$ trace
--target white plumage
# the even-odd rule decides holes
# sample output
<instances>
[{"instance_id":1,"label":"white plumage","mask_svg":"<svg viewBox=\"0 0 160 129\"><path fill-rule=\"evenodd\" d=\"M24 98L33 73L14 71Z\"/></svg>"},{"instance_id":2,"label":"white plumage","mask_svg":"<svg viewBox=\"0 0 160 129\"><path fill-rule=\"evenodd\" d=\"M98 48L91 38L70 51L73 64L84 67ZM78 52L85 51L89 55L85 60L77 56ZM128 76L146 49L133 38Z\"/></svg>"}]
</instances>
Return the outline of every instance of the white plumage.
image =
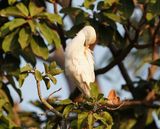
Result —
<instances>
[{"instance_id":1,"label":"white plumage","mask_svg":"<svg viewBox=\"0 0 160 129\"><path fill-rule=\"evenodd\" d=\"M65 71L68 76L74 81L75 86L77 86L81 92L89 97L90 97L90 83L95 81L94 66L94 62L92 52L89 48L89 45L94 43L96 40L96 33L93 27L89 26L85 26L82 30L80 30L77 34L71 41L67 46L65 52Z\"/></svg>"}]
</instances>

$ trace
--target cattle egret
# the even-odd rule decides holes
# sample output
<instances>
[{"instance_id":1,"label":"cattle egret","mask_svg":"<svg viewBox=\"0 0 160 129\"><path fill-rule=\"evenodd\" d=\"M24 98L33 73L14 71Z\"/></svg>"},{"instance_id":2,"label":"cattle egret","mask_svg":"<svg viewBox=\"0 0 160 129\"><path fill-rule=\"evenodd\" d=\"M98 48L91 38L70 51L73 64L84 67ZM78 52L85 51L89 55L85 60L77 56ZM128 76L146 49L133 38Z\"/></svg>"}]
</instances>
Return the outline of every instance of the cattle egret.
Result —
<instances>
[{"instance_id":1,"label":"cattle egret","mask_svg":"<svg viewBox=\"0 0 160 129\"><path fill-rule=\"evenodd\" d=\"M68 75L70 79L72 79L74 83L74 85L78 87L78 88L82 93L88 97L90 97L90 83L95 81L94 66L94 62L92 52L89 48L90 45L95 43L96 39L96 33L93 27L89 26L85 26L84 28L80 30L77 34L71 41L67 46L65 52L65 69L66 75Z\"/></svg>"}]
</instances>

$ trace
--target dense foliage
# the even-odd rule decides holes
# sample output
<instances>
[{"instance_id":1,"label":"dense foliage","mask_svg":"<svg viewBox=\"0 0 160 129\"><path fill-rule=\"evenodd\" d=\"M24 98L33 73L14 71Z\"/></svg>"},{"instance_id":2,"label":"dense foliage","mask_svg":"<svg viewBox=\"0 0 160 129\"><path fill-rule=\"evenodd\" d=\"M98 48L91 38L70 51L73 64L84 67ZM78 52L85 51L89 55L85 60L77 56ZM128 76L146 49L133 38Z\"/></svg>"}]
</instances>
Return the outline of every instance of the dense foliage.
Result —
<instances>
[{"instance_id":1,"label":"dense foliage","mask_svg":"<svg viewBox=\"0 0 160 129\"><path fill-rule=\"evenodd\" d=\"M154 0L84 0L82 6L78 7L74 7L71 0L0 0L0 129L14 129L34 127L37 128L54 129L58 128L67 129L80 129L84 128L91 129L125 129L143 129L156 128L155 122L152 116L152 112L156 112L159 117L160 113L159 103L160 99L160 81L158 70L160 66L159 50L160 40L160 0ZM129 100L114 101L114 98L110 99L105 97L100 93L96 84L91 84L91 98L70 99L60 100L52 94L47 98L43 98L40 88L40 82L43 81L49 90L52 82L55 86L57 84L56 75L61 74L64 68L64 57L63 52L66 46L66 40L73 37L84 25L91 25L95 28L97 35L97 44L108 48L113 55L112 60L108 60L109 63L103 68L95 70L96 76L104 74L117 65L126 83L120 88L131 93L133 99ZM21 88L25 79L30 74L34 75L36 83L38 94L40 100L32 103L35 106L44 111L45 119L42 119L36 112L26 112L18 110L18 104L14 103L9 87L12 86L19 96L20 100L23 102ZM140 74L137 80L132 80L128 72L139 69L139 67L143 67L149 74L144 77ZM35 59L41 59L44 63L45 71L41 72L34 66L39 62ZM66 31L64 20L67 15L69 17L73 25L71 29ZM53 13L48 12L48 4L53 6ZM20 69L22 58L26 61L26 65ZM134 60L134 62L130 67L128 61ZM55 52L56 58L50 57ZM113 97L118 98L114 93ZM117 29L121 26L121 30ZM144 64L148 64L147 68ZM61 69L57 66L61 66Z\"/></svg>"}]
</instances>

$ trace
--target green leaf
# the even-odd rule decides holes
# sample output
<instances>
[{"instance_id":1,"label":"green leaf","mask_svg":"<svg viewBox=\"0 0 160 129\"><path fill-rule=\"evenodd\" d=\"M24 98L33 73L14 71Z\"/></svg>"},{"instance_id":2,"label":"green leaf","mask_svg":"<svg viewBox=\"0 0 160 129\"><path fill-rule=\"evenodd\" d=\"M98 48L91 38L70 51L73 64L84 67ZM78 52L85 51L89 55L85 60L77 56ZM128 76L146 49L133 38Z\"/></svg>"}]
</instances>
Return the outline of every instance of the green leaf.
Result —
<instances>
[{"instance_id":1,"label":"green leaf","mask_svg":"<svg viewBox=\"0 0 160 129\"><path fill-rule=\"evenodd\" d=\"M30 14L32 17L42 12L44 9L45 8L41 7L36 6L36 5L32 0L29 4L29 10Z\"/></svg>"},{"instance_id":2,"label":"green leaf","mask_svg":"<svg viewBox=\"0 0 160 129\"><path fill-rule=\"evenodd\" d=\"M35 34L36 32L36 25L35 21L31 20L29 20L27 21L30 27L32 32Z\"/></svg>"},{"instance_id":3,"label":"green leaf","mask_svg":"<svg viewBox=\"0 0 160 129\"><path fill-rule=\"evenodd\" d=\"M20 71L22 73L27 72L32 70L32 67L28 64L27 64L21 68Z\"/></svg>"},{"instance_id":4,"label":"green leaf","mask_svg":"<svg viewBox=\"0 0 160 129\"><path fill-rule=\"evenodd\" d=\"M49 44L55 43L54 44L56 48L60 48L61 46L60 38L57 32L48 27L45 23L39 23L38 26L42 34L45 38Z\"/></svg>"},{"instance_id":5,"label":"green leaf","mask_svg":"<svg viewBox=\"0 0 160 129\"><path fill-rule=\"evenodd\" d=\"M6 52L10 51L12 42L16 33L17 32L12 32L11 34L7 35L4 39L2 43L2 47L4 51L5 52Z\"/></svg>"},{"instance_id":6,"label":"green leaf","mask_svg":"<svg viewBox=\"0 0 160 129\"><path fill-rule=\"evenodd\" d=\"M25 79L28 75L28 73L21 73L20 75L19 73L19 78L18 83L19 81L19 85L21 88L23 84Z\"/></svg>"},{"instance_id":7,"label":"green leaf","mask_svg":"<svg viewBox=\"0 0 160 129\"><path fill-rule=\"evenodd\" d=\"M78 126L77 124L78 128L78 129L82 129L82 125L85 119L87 118L88 114L87 112L83 112L79 114L78 115Z\"/></svg>"},{"instance_id":8,"label":"green leaf","mask_svg":"<svg viewBox=\"0 0 160 129\"><path fill-rule=\"evenodd\" d=\"M88 115L88 129L93 129L93 115L94 114L90 113Z\"/></svg>"},{"instance_id":9,"label":"green leaf","mask_svg":"<svg viewBox=\"0 0 160 129\"><path fill-rule=\"evenodd\" d=\"M27 22L27 21L21 18L16 18L10 22L13 24L10 24L9 29L11 31L16 28L21 26Z\"/></svg>"},{"instance_id":10,"label":"green leaf","mask_svg":"<svg viewBox=\"0 0 160 129\"><path fill-rule=\"evenodd\" d=\"M62 25L62 21L63 23L61 16L59 16L59 15L45 12L38 15L38 16L43 18L43 17L48 19L51 23L57 22L58 24Z\"/></svg>"},{"instance_id":11,"label":"green leaf","mask_svg":"<svg viewBox=\"0 0 160 129\"><path fill-rule=\"evenodd\" d=\"M60 38L57 32L53 30L52 35L55 47L58 49L61 47L61 43Z\"/></svg>"},{"instance_id":12,"label":"green leaf","mask_svg":"<svg viewBox=\"0 0 160 129\"><path fill-rule=\"evenodd\" d=\"M96 120L100 120L103 124L107 126L107 123L105 118L104 118L100 115L96 113L93 114L93 115Z\"/></svg>"},{"instance_id":13,"label":"green leaf","mask_svg":"<svg viewBox=\"0 0 160 129\"><path fill-rule=\"evenodd\" d=\"M56 78L50 74L47 74L47 75L51 80L53 83L54 84L58 83L57 82Z\"/></svg>"},{"instance_id":14,"label":"green leaf","mask_svg":"<svg viewBox=\"0 0 160 129\"><path fill-rule=\"evenodd\" d=\"M0 10L0 16L6 17L11 16L13 16L18 17L16 16L20 17L23 17L24 15L15 7L10 7Z\"/></svg>"},{"instance_id":15,"label":"green leaf","mask_svg":"<svg viewBox=\"0 0 160 129\"><path fill-rule=\"evenodd\" d=\"M41 72L37 70L35 70L35 76L36 80L41 81L43 78Z\"/></svg>"},{"instance_id":16,"label":"green leaf","mask_svg":"<svg viewBox=\"0 0 160 129\"><path fill-rule=\"evenodd\" d=\"M48 90L49 88L50 90L51 85L50 84L50 80L47 78L45 78L43 79Z\"/></svg>"},{"instance_id":17,"label":"green leaf","mask_svg":"<svg viewBox=\"0 0 160 129\"><path fill-rule=\"evenodd\" d=\"M112 20L116 22L121 22L121 20L120 16L117 15L113 13L104 13L104 17L105 16Z\"/></svg>"},{"instance_id":18,"label":"green leaf","mask_svg":"<svg viewBox=\"0 0 160 129\"><path fill-rule=\"evenodd\" d=\"M43 63L45 69L45 73L48 73L49 71L49 65L45 63Z\"/></svg>"},{"instance_id":19,"label":"green leaf","mask_svg":"<svg viewBox=\"0 0 160 129\"><path fill-rule=\"evenodd\" d=\"M17 0L8 0L8 4L10 5L14 4Z\"/></svg>"},{"instance_id":20,"label":"green leaf","mask_svg":"<svg viewBox=\"0 0 160 129\"><path fill-rule=\"evenodd\" d=\"M103 119L104 117L108 125L113 125L113 120L111 115L107 112L101 112L101 117L102 115Z\"/></svg>"},{"instance_id":21,"label":"green leaf","mask_svg":"<svg viewBox=\"0 0 160 129\"><path fill-rule=\"evenodd\" d=\"M66 100L61 100L58 104L62 105L66 105L74 103L69 99L64 99Z\"/></svg>"},{"instance_id":22,"label":"green leaf","mask_svg":"<svg viewBox=\"0 0 160 129\"><path fill-rule=\"evenodd\" d=\"M59 74L63 72L63 70L59 69L50 69L49 73L54 76Z\"/></svg>"},{"instance_id":23,"label":"green leaf","mask_svg":"<svg viewBox=\"0 0 160 129\"><path fill-rule=\"evenodd\" d=\"M158 59L156 60L150 63L153 65L155 65L160 66L160 59Z\"/></svg>"},{"instance_id":24,"label":"green leaf","mask_svg":"<svg viewBox=\"0 0 160 129\"><path fill-rule=\"evenodd\" d=\"M74 106L75 105L68 105L64 108L63 113L64 117L67 118L69 113L71 112Z\"/></svg>"},{"instance_id":25,"label":"green leaf","mask_svg":"<svg viewBox=\"0 0 160 129\"><path fill-rule=\"evenodd\" d=\"M31 37L30 33L27 29L23 28L22 28L19 33L19 37L18 40L22 49L26 48L29 44L30 42L29 41Z\"/></svg>"},{"instance_id":26,"label":"green leaf","mask_svg":"<svg viewBox=\"0 0 160 129\"><path fill-rule=\"evenodd\" d=\"M21 52L22 57L26 60L25 61L32 64L32 66L35 66L36 62L36 58L31 49L32 48L27 47L29 48L26 48L22 51Z\"/></svg>"},{"instance_id":27,"label":"green leaf","mask_svg":"<svg viewBox=\"0 0 160 129\"><path fill-rule=\"evenodd\" d=\"M153 14L148 12L146 15L146 17L147 21L148 21L152 20L154 16L153 15Z\"/></svg>"},{"instance_id":28,"label":"green leaf","mask_svg":"<svg viewBox=\"0 0 160 129\"><path fill-rule=\"evenodd\" d=\"M92 97L96 99L98 99L99 94L99 90L97 85L94 83L92 83L90 84L91 88L91 92L90 90L91 96Z\"/></svg>"},{"instance_id":29,"label":"green leaf","mask_svg":"<svg viewBox=\"0 0 160 129\"><path fill-rule=\"evenodd\" d=\"M54 61L52 61L49 66L50 71L51 70L56 68L57 66L56 62Z\"/></svg>"},{"instance_id":30,"label":"green leaf","mask_svg":"<svg viewBox=\"0 0 160 129\"><path fill-rule=\"evenodd\" d=\"M38 25L37 23L38 27L40 30L42 34L50 45L53 41L52 34L53 31L44 23L38 23Z\"/></svg>"},{"instance_id":31,"label":"green leaf","mask_svg":"<svg viewBox=\"0 0 160 129\"><path fill-rule=\"evenodd\" d=\"M34 37L36 38L32 38L30 43L31 47L32 50L34 54L40 57L41 57L46 60L48 58L49 54L48 49L44 42L42 41L44 40L39 37Z\"/></svg>"},{"instance_id":32,"label":"green leaf","mask_svg":"<svg viewBox=\"0 0 160 129\"><path fill-rule=\"evenodd\" d=\"M111 6L115 3L118 3L119 0L104 0L104 4Z\"/></svg>"},{"instance_id":33,"label":"green leaf","mask_svg":"<svg viewBox=\"0 0 160 129\"><path fill-rule=\"evenodd\" d=\"M92 7L92 6L95 1L96 0L85 0L84 3L84 7L88 9Z\"/></svg>"},{"instance_id":34,"label":"green leaf","mask_svg":"<svg viewBox=\"0 0 160 129\"><path fill-rule=\"evenodd\" d=\"M19 3L15 5L17 6L16 7L26 16L30 15L29 14L28 10L24 4L23 3Z\"/></svg>"}]
</instances>

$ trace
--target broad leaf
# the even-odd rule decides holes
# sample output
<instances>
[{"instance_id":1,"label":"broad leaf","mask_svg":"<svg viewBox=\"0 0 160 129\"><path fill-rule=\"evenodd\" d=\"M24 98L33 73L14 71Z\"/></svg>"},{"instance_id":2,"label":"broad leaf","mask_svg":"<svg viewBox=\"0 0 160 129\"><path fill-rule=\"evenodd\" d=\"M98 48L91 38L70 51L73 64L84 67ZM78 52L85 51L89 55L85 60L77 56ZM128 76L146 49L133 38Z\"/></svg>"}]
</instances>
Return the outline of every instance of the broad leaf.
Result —
<instances>
[{"instance_id":1,"label":"broad leaf","mask_svg":"<svg viewBox=\"0 0 160 129\"><path fill-rule=\"evenodd\" d=\"M29 14L28 10L24 4L23 3L19 3L17 4L16 5L16 6L21 12L22 13L26 16L30 15Z\"/></svg>"},{"instance_id":2,"label":"broad leaf","mask_svg":"<svg viewBox=\"0 0 160 129\"><path fill-rule=\"evenodd\" d=\"M52 32L54 32L50 29L52 28L50 28L44 23L38 23L38 26L42 34L45 38L49 44L53 43Z\"/></svg>"},{"instance_id":3,"label":"broad leaf","mask_svg":"<svg viewBox=\"0 0 160 129\"><path fill-rule=\"evenodd\" d=\"M22 86L24 82L24 81L28 75L28 73L21 73L19 76L19 80L18 80L20 88L21 86L22 88Z\"/></svg>"},{"instance_id":4,"label":"broad leaf","mask_svg":"<svg viewBox=\"0 0 160 129\"><path fill-rule=\"evenodd\" d=\"M15 7L10 7L0 10L0 16L6 16L4 17L13 16L23 17L24 15Z\"/></svg>"},{"instance_id":5,"label":"broad leaf","mask_svg":"<svg viewBox=\"0 0 160 129\"><path fill-rule=\"evenodd\" d=\"M65 100L61 100L58 104L63 105L68 105L74 103L69 99L63 99Z\"/></svg>"},{"instance_id":6,"label":"broad leaf","mask_svg":"<svg viewBox=\"0 0 160 129\"><path fill-rule=\"evenodd\" d=\"M28 64L27 64L21 68L20 71L21 73L31 71L32 69L32 67Z\"/></svg>"},{"instance_id":7,"label":"broad leaf","mask_svg":"<svg viewBox=\"0 0 160 129\"><path fill-rule=\"evenodd\" d=\"M14 4L17 0L8 0L8 4L10 5Z\"/></svg>"},{"instance_id":8,"label":"broad leaf","mask_svg":"<svg viewBox=\"0 0 160 129\"><path fill-rule=\"evenodd\" d=\"M87 112L83 112L79 114L78 115L78 126L77 124L78 128L78 129L82 129L82 125L86 118L87 118L88 114Z\"/></svg>"},{"instance_id":9,"label":"broad leaf","mask_svg":"<svg viewBox=\"0 0 160 129\"><path fill-rule=\"evenodd\" d=\"M42 41L44 40L39 37L34 37L36 38L32 38L30 43L31 47L32 50L34 54L38 56L44 58L42 59L47 59L49 55L48 49L44 42Z\"/></svg>"},{"instance_id":10,"label":"broad leaf","mask_svg":"<svg viewBox=\"0 0 160 129\"><path fill-rule=\"evenodd\" d=\"M27 21L30 27L32 32L35 34L36 32L36 22L33 20L29 20Z\"/></svg>"},{"instance_id":11,"label":"broad leaf","mask_svg":"<svg viewBox=\"0 0 160 129\"><path fill-rule=\"evenodd\" d=\"M65 118L67 118L69 113L71 112L74 106L75 105L67 105L63 111L63 114Z\"/></svg>"},{"instance_id":12,"label":"broad leaf","mask_svg":"<svg viewBox=\"0 0 160 129\"><path fill-rule=\"evenodd\" d=\"M53 83L54 84L58 83L57 82L56 78L50 74L47 74L47 75L51 80Z\"/></svg>"},{"instance_id":13,"label":"broad leaf","mask_svg":"<svg viewBox=\"0 0 160 129\"><path fill-rule=\"evenodd\" d=\"M47 88L48 89L50 89L51 85L50 84L50 80L47 78L43 78L44 81Z\"/></svg>"},{"instance_id":14,"label":"broad leaf","mask_svg":"<svg viewBox=\"0 0 160 129\"><path fill-rule=\"evenodd\" d=\"M40 14L37 16L44 18L42 17L46 18L52 23L56 22L57 23L61 25L62 24L62 20L61 16L57 15L58 14L53 14L45 12Z\"/></svg>"},{"instance_id":15,"label":"broad leaf","mask_svg":"<svg viewBox=\"0 0 160 129\"><path fill-rule=\"evenodd\" d=\"M35 76L36 80L41 81L43 79L42 76L41 72L37 70L35 70Z\"/></svg>"},{"instance_id":16,"label":"broad leaf","mask_svg":"<svg viewBox=\"0 0 160 129\"><path fill-rule=\"evenodd\" d=\"M121 22L121 20L120 16L117 15L113 13L104 13L104 17L105 16L112 20L116 22Z\"/></svg>"},{"instance_id":17,"label":"broad leaf","mask_svg":"<svg viewBox=\"0 0 160 129\"><path fill-rule=\"evenodd\" d=\"M16 33L17 32L12 32L11 34L7 35L4 39L2 43L2 47L5 53L6 52L7 52L11 50L11 45L13 40Z\"/></svg>"},{"instance_id":18,"label":"broad leaf","mask_svg":"<svg viewBox=\"0 0 160 129\"><path fill-rule=\"evenodd\" d=\"M14 29L20 26L21 26L27 22L27 21L21 18L16 18L10 22L13 24L10 24L9 29L10 30L12 31Z\"/></svg>"},{"instance_id":19,"label":"broad leaf","mask_svg":"<svg viewBox=\"0 0 160 129\"><path fill-rule=\"evenodd\" d=\"M22 49L26 48L29 44L29 41L31 37L30 34L29 30L28 30L24 28L22 28L19 33L19 37L18 40Z\"/></svg>"},{"instance_id":20,"label":"broad leaf","mask_svg":"<svg viewBox=\"0 0 160 129\"><path fill-rule=\"evenodd\" d=\"M44 9L45 8L41 7L36 6L36 5L32 0L29 4L29 10L30 14L32 17L42 12Z\"/></svg>"},{"instance_id":21,"label":"broad leaf","mask_svg":"<svg viewBox=\"0 0 160 129\"><path fill-rule=\"evenodd\" d=\"M91 113L89 113L88 116L87 120L88 118L88 129L93 129L93 122L94 122L93 118L93 114Z\"/></svg>"}]
</instances>

